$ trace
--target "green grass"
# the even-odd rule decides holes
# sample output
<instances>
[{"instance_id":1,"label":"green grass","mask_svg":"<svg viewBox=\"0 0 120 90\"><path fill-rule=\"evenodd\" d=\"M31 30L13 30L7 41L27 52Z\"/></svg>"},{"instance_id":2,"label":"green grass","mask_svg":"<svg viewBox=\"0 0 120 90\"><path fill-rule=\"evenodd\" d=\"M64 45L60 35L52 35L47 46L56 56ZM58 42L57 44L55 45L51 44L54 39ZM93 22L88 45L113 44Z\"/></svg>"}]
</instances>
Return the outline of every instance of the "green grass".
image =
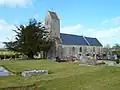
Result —
<instances>
[{"instance_id":1,"label":"green grass","mask_svg":"<svg viewBox=\"0 0 120 90\"><path fill-rule=\"evenodd\" d=\"M115 67L97 66L79 66L79 63L58 63L54 61L46 60L21 60L18 61L0 61L0 65L4 66L6 68L10 71L14 73L14 75L12 76L4 77L0 77L0 88L17 87L37 86L38 87L44 90L119 90L120 86L120 69L119 67ZM49 75L45 75L28 77L23 77L19 75L19 73L25 70L32 70L34 69L46 69L50 71L50 73Z\"/></svg>"}]
</instances>

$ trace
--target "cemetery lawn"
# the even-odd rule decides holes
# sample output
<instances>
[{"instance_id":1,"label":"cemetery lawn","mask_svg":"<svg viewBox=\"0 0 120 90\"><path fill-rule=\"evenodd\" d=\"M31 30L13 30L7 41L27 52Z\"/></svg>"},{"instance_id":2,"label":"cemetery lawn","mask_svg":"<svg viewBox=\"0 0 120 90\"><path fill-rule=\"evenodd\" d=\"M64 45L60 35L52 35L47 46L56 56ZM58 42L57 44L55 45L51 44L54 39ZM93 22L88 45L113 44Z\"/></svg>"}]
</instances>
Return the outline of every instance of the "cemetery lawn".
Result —
<instances>
[{"instance_id":1,"label":"cemetery lawn","mask_svg":"<svg viewBox=\"0 0 120 90\"><path fill-rule=\"evenodd\" d=\"M0 77L0 89L11 87L26 87L31 86L29 87L34 87L36 86L40 88L39 90L119 90L120 88L120 68L118 67L97 66L79 66L80 63L75 62L73 63L63 62L65 63L58 63L54 61L46 60L19 60L17 61L0 61L0 65L5 67L6 68L10 71L14 73L14 75L6 77ZM25 70L32 70L34 69L45 69L49 70L49 75L36 76L28 77L23 77L19 74Z\"/></svg>"}]
</instances>

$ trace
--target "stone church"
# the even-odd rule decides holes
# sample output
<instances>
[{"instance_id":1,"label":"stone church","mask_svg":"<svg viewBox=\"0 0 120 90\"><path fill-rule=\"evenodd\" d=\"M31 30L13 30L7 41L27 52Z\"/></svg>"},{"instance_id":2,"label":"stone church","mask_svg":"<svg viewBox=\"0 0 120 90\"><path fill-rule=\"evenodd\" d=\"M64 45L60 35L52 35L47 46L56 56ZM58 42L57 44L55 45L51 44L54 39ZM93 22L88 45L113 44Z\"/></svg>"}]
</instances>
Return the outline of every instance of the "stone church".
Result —
<instances>
[{"instance_id":1,"label":"stone church","mask_svg":"<svg viewBox=\"0 0 120 90\"><path fill-rule=\"evenodd\" d=\"M85 55L88 54L99 54L103 52L103 48L101 43L95 38L82 36L74 35L70 34L60 33L60 20L56 13L57 12L48 11L46 16L45 19L45 24L46 30L50 32L50 38L55 40L55 44L54 45L49 52L48 57L51 57L56 58L54 57L59 56L60 58L72 56L79 57L79 54Z\"/></svg>"}]
</instances>

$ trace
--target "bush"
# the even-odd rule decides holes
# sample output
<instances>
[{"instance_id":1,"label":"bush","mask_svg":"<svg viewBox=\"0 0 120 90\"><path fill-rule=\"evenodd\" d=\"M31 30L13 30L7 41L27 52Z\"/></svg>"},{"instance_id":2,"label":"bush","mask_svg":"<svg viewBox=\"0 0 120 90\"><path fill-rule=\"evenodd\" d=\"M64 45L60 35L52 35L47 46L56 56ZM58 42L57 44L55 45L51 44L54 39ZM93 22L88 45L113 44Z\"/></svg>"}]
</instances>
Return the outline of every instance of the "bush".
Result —
<instances>
[{"instance_id":1,"label":"bush","mask_svg":"<svg viewBox=\"0 0 120 90\"><path fill-rule=\"evenodd\" d=\"M106 61L102 60L101 64L105 64L105 62Z\"/></svg>"},{"instance_id":2,"label":"bush","mask_svg":"<svg viewBox=\"0 0 120 90\"><path fill-rule=\"evenodd\" d=\"M119 64L119 59L118 60L117 58L116 63Z\"/></svg>"}]
</instances>

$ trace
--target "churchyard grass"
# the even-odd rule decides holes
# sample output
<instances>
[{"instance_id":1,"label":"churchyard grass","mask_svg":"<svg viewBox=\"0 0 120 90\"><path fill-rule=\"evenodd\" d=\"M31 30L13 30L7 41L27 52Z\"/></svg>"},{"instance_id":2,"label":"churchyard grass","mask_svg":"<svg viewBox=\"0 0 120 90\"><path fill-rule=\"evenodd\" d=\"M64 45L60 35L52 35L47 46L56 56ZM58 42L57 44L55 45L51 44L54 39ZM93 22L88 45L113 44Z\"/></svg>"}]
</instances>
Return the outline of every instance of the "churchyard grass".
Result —
<instances>
[{"instance_id":1,"label":"churchyard grass","mask_svg":"<svg viewBox=\"0 0 120 90\"><path fill-rule=\"evenodd\" d=\"M0 61L0 65L6 68L13 73L14 73L14 75L6 77L0 77L0 89L11 87L29 87L27 86L35 87L35 86L40 88L40 90L79 90L119 90L120 86L119 87L120 81L120 68L118 67L97 66L79 66L80 63L76 62L68 62L58 63L54 61L46 60L18 60L14 61ZM49 74L48 75L44 75L28 77L24 77L20 76L20 73L26 70L33 70L35 69L42 69L49 70Z\"/></svg>"}]
</instances>

